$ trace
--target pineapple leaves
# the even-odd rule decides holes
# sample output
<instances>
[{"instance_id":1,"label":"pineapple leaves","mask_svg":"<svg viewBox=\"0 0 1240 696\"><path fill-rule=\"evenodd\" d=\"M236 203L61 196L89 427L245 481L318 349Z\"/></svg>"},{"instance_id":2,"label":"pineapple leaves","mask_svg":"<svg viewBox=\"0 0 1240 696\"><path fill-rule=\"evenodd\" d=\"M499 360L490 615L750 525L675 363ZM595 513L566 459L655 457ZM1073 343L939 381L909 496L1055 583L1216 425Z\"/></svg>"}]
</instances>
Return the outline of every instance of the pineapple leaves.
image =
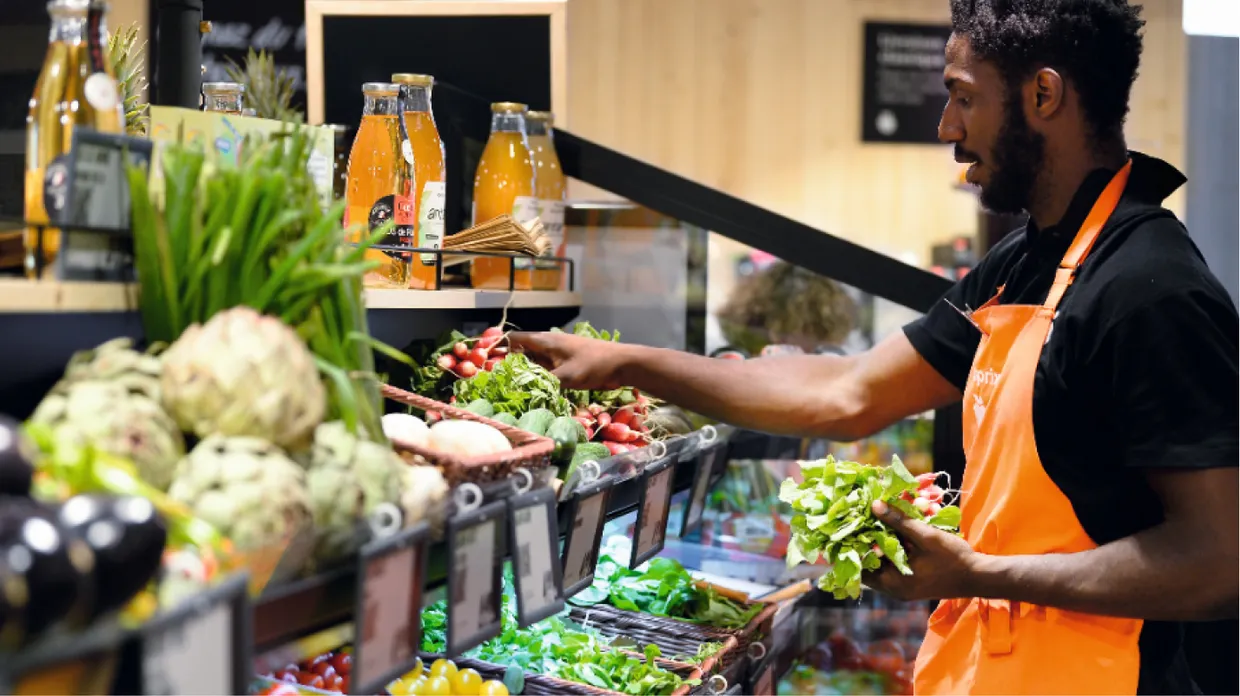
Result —
<instances>
[{"instance_id":1,"label":"pineapple leaves","mask_svg":"<svg viewBox=\"0 0 1240 696\"><path fill-rule=\"evenodd\" d=\"M304 122L303 114L291 107L294 94L294 81L292 76L276 68L274 57L263 51L256 52L250 48L244 61L244 66L239 66L230 59L226 71L231 81L245 85L245 102L247 106L254 109L257 117L296 123ZM302 161L298 152L295 161Z\"/></svg>"}]
</instances>

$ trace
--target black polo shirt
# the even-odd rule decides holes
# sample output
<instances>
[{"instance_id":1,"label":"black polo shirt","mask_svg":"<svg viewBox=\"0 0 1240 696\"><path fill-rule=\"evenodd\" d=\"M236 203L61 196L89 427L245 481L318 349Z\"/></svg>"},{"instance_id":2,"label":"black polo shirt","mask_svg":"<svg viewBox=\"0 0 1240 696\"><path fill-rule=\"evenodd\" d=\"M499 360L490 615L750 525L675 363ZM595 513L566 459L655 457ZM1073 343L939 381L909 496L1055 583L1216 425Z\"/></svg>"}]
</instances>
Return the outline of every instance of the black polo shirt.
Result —
<instances>
[{"instance_id":1,"label":"black polo shirt","mask_svg":"<svg viewBox=\"0 0 1240 696\"><path fill-rule=\"evenodd\" d=\"M1066 494L1086 532L1100 545L1135 533L1161 522L1161 504L1145 478L1145 468L1236 467L1240 458L1238 443L1240 381L1237 362L1240 319L1229 295L1212 274L1182 224L1161 203L1186 181L1180 171L1160 160L1132 152L1133 166L1125 193L1059 305L1036 372L1033 396L1033 426L1040 459L1051 480ZM1089 174L1059 224L1038 231L1033 222L1004 239L944 297L960 309L981 307L1004 284L1002 304L1041 304L1048 294L1057 267L1092 206L1115 172L1100 170ZM914 347L938 372L963 391L981 334L943 300L904 330ZM1141 638L1142 668L1140 693L1192 693L1180 648L1183 626L1174 623L1148 622Z\"/></svg>"}]
</instances>

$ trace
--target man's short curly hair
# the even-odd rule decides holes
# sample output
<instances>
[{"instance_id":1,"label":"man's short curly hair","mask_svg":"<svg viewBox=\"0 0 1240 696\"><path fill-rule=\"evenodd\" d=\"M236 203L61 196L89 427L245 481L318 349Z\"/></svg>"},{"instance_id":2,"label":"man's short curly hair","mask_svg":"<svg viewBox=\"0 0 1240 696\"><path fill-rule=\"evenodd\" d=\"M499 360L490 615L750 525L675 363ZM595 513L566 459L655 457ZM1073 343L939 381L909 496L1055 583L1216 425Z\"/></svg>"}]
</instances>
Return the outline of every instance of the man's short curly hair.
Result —
<instances>
[{"instance_id":1,"label":"man's short curly hair","mask_svg":"<svg viewBox=\"0 0 1240 696\"><path fill-rule=\"evenodd\" d=\"M1042 67L1054 68L1071 83L1078 94L1087 119L1097 137L1113 137L1121 134L1133 82L1136 78L1142 47L1141 30L1145 23L1140 17L1141 6L1129 4L1127 0L951 0L952 27L955 33L967 37L974 55L996 66L1010 91Z\"/></svg>"}]
</instances>

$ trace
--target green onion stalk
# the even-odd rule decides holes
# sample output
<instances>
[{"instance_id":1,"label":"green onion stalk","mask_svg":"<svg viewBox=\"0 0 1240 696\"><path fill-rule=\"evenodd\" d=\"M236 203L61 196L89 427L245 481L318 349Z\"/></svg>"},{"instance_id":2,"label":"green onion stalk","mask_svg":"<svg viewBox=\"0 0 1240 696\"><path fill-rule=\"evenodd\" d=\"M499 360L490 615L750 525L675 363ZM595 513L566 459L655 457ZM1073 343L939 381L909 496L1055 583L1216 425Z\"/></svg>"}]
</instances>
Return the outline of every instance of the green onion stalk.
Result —
<instances>
[{"instance_id":1,"label":"green onion stalk","mask_svg":"<svg viewBox=\"0 0 1240 696\"><path fill-rule=\"evenodd\" d=\"M306 132L294 126L265 139L247 138L236 166L218 159L206 174L208 155L180 139L164 148L159 159L165 185L161 202L152 195L145 170L131 166L127 173L132 199L132 219L142 319L148 342L173 342L189 325L204 323L221 310L243 305L278 318L296 330L312 352L329 390L329 420L342 419L351 431L382 442L382 405L373 353L374 349L412 367L409 356L370 337L362 294L362 277L378 264L364 259L365 252L389 233L387 224L356 245L348 244L341 222L345 203L337 200L324 211L306 167L312 144Z\"/></svg>"}]
</instances>

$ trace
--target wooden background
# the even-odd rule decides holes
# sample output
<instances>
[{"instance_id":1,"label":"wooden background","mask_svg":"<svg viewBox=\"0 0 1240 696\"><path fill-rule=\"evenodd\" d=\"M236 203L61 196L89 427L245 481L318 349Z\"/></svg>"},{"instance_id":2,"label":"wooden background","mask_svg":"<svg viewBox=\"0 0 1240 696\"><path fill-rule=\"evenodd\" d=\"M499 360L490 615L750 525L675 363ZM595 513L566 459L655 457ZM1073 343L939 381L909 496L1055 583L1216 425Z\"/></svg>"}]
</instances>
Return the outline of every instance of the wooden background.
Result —
<instances>
[{"instance_id":1,"label":"wooden background","mask_svg":"<svg viewBox=\"0 0 1240 696\"><path fill-rule=\"evenodd\" d=\"M927 263L930 244L977 230L977 207L972 195L951 188L958 171L948 147L860 143L862 24L866 19L935 22L948 21L948 0L569 0L569 129L582 136L843 237L917 264ZM1185 114L1186 44L1181 28L1181 0L1143 0L1147 25L1141 72L1134 93L1128 127L1130 145L1183 167ZM146 0L112 0L112 25L146 20ZM1171 199L1171 208L1183 213L1183 193ZM579 186L574 196L593 195Z\"/></svg>"}]
</instances>

